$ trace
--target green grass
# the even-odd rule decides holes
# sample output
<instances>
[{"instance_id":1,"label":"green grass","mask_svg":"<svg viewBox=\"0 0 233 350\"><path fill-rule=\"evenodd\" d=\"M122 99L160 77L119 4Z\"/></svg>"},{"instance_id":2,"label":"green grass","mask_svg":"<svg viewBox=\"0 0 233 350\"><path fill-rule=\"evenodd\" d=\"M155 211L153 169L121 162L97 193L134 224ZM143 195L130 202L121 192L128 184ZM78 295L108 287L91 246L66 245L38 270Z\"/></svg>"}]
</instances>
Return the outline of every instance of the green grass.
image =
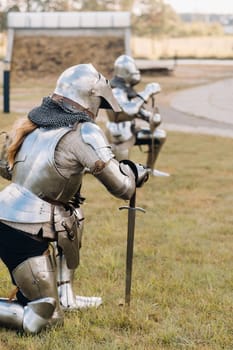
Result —
<instances>
[{"instance_id":1,"label":"green grass","mask_svg":"<svg viewBox=\"0 0 233 350\"><path fill-rule=\"evenodd\" d=\"M146 213L137 212L136 224L131 302L131 307L119 306L124 299L125 277L125 261L127 226L127 213L118 209L124 202L111 196L99 182L89 174L85 176L82 194L87 198L83 207L86 217L80 268L76 271L75 288L77 294L103 296L103 306L98 309L67 313L64 327L44 332L36 336L26 336L10 330L0 329L0 350L47 350L93 350L140 350L181 349L204 350L233 349L233 236L232 232L233 222L233 169L232 156L233 140L217 137L169 132L167 139L157 164L158 169L172 173L169 178L152 178L141 188L137 192L137 205L145 209ZM1 264L0 275L0 295L6 297L11 290L11 284L5 267ZM135 147L132 156L134 160L142 163L146 156ZM5 186L7 182L0 179L0 187ZM2 115L0 125L6 127Z\"/></svg>"}]
</instances>

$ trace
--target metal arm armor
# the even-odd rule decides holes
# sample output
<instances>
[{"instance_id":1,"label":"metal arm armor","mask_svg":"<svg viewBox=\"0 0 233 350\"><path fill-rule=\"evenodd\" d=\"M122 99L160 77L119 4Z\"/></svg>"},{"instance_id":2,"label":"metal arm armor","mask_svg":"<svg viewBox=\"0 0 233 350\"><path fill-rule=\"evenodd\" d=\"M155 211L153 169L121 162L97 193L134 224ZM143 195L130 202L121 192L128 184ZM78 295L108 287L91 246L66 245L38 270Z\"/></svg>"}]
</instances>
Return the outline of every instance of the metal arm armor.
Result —
<instances>
[{"instance_id":1,"label":"metal arm armor","mask_svg":"<svg viewBox=\"0 0 233 350\"><path fill-rule=\"evenodd\" d=\"M105 167L96 177L107 189L111 194L118 198L127 200L131 198L135 190L136 185L135 182L135 177L133 172L128 165L124 164L120 164L113 158Z\"/></svg>"},{"instance_id":2,"label":"metal arm armor","mask_svg":"<svg viewBox=\"0 0 233 350\"><path fill-rule=\"evenodd\" d=\"M130 117L135 117L138 113L143 104L144 104L145 100L140 96L133 97L133 98L129 100L126 92L122 89L118 88L114 88L113 91L114 95L118 102L123 112L124 113Z\"/></svg>"},{"instance_id":3,"label":"metal arm armor","mask_svg":"<svg viewBox=\"0 0 233 350\"><path fill-rule=\"evenodd\" d=\"M152 94L153 95L154 95L160 92L161 90L160 85L157 83L150 83L148 84L147 84L145 88L142 92L138 93L138 97L139 96L146 102Z\"/></svg>"},{"instance_id":4,"label":"metal arm armor","mask_svg":"<svg viewBox=\"0 0 233 350\"><path fill-rule=\"evenodd\" d=\"M114 159L114 156L108 143L102 131L96 124L92 123L84 123L80 130L83 142L91 146L94 151L99 159L95 162L96 166L90 170L95 177L102 183L111 194L118 198L125 199L130 199L134 192L135 188L135 177L132 171L128 165L123 164L119 164L117 160Z\"/></svg>"},{"instance_id":5,"label":"metal arm armor","mask_svg":"<svg viewBox=\"0 0 233 350\"><path fill-rule=\"evenodd\" d=\"M160 92L160 85L157 83L151 83L146 85L145 89L141 92L134 95L136 96L129 99L128 93L127 95L127 90L123 89L120 87L114 87L113 90L114 97L115 97L122 110L120 113L108 112L109 119L112 121L117 122L132 120L137 117L141 118L142 116L140 112L141 108L142 108L144 103L148 101L149 97Z\"/></svg>"}]
</instances>

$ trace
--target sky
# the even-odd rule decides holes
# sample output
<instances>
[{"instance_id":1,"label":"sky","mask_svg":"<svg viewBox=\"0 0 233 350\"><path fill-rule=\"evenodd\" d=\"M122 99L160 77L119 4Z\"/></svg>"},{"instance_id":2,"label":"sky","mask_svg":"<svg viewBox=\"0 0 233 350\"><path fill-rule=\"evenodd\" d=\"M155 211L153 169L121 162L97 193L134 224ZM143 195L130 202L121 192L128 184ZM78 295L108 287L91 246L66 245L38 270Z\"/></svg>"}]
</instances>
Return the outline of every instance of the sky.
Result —
<instances>
[{"instance_id":1,"label":"sky","mask_svg":"<svg viewBox=\"0 0 233 350\"><path fill-rule=\"evenodd\" d=\"M175 11L179 13L186 12L207 13L233 14L233 0L164 0L164 2L171 5Z\"/></svg>"}]
</instances>

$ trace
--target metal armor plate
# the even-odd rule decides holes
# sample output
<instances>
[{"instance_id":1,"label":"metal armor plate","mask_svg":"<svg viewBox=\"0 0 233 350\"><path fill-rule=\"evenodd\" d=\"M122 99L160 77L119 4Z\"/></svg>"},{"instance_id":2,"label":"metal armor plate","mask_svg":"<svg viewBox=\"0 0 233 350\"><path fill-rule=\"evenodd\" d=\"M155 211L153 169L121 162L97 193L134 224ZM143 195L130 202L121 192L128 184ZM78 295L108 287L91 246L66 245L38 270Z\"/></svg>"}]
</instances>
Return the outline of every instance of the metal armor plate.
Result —
<instances>
[{"instance_id":1,"label":"metal armor plate","mask_svg":"<svg viewBox=\"0 0 233 350\"><path fill-rule=\"evenodd\" d=\"M117 144L120 143L125 142L131 139L133 136L131 129L131 127L132 123L129 121L125 122L122 122L118 123L112 122L108 122L106 126L110 135L111 140L112 142Z\"/></svg>"},{"instance_id":2,"label":"metal armor plate","mask_svg":"<svg viewBox=\"0 0 233 350\"><path fill-rule=\"evenodd\" d=\"M102 131L96 124L88 122L84 123L83 123L80 130L81 136L84 142L90 145L95 151L100 160L101 160L106 163L111 159L114 158L114 154L112 152L111 147Z\"/></svg>"},{"instance_id":3,"label":"metal armor plate","mask_svg":"<svg viewBox=\"0 0 233 350\"><path fill-rule=\"evenodd\" d=\"M12 183L0 192L0 204L1 202L0 211L0 219L7 221L22 223L41 223L50 221L51 213L51 205L44 201L25 188L15 183Z\"/></svg>"}]
</instances>

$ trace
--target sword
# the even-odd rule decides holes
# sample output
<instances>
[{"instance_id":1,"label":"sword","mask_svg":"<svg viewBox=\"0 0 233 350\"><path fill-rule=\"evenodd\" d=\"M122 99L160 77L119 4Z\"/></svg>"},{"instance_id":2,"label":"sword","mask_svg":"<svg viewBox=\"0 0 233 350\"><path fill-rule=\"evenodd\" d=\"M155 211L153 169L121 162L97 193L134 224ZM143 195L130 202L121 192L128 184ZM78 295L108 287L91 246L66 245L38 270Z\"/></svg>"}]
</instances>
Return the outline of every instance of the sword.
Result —
<instances>
[{"instance_id":1,"label":"sword","mask_svg":"<svg viewBox=\"0 0 233 350\"><path fill-rule=\"evenodd\" d=\"M154 139L153 135L155 128L150 125L151 139L151 155L152 163L153 163L154 159L154 155L155 151L154 146L155 146L154 143ZM154 95L151 96L152 102L152 109L154 113L155 105L155 99ZM154 164L153 164L151 164L151 170L153 176L153 168Z\"/></svg>"},{"instance_id":2,"label":"sword","mask_svg":"<svg viewBox=\"0 0 233 350\"><path fill-rule=\"evenodd\" d=\"M136 202L136 188L135 191L129 202L129 206L123 206L119 208L120 210L125 209L129 210L128 211L128 223L127 242L126 263L126 274L125 295L125 304L130 305L131 288L132 278L133 257L134 241L135 224L136 210L141 211L145 213L145 209L138 207L135 206Z\"/></svg>"}]
</instances>

